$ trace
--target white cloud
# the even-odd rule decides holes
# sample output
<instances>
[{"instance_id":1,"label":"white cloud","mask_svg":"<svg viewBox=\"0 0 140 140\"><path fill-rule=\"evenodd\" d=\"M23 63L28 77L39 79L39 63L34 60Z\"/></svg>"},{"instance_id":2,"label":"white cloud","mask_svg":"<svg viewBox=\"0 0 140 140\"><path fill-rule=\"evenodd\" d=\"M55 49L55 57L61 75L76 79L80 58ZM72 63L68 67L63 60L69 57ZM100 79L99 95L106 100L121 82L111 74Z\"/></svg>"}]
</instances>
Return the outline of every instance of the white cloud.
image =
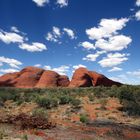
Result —
<instances>
[{"instance_id":1,"label":"white cloud","mask_svg":"<svg viewBox=\"0 0 140 140\"><path fill-rule=\"evenodd\" d=\"M3 64L3 63L7 64L12 67L15 68L19 68L20 64L21 66L22 64L23 63L15 59L7 58L3 56L1 56L0 59L0 63Z\"/></svg>"},{"instance_id":2,"label":"white cloud","mask_svg":"<svg viewBox=\"0 0 140 140\"><path fill-rule=\"evenodd\" d=\"M61 38L61 34L62 36L60 29L60 28L54 26L52 30L52 32L48 32L46 38L46 40L54 42L59 42L59 38Z\"/></svg>"},{"instance_id":3,"label":"white cloud","mask_svg":"<svg viewBox=\"0 0 140 140\"><path fill-rule=\"evenodd\" d=\"M11 73L18 72L18 70L16 69L0 69L0 72L3 73Z\"/></svg>"},{"instance_id":4,"label":"white cloud","mask_svg":"<svg viewBox=\"0 0 140 140\"><path fill-rule=\"evenodd\" d=\"M115 35L117 36L113 36L108 39L110 40L101 39L97 40L95 44L95 47L108 51L119 51L124 49L128 47L128 46L132 41L133 40L129 37L122 35Z\"/></svg>"},{"instance_id":5,"label":"white cloud","mask_svg":"<svg viewBox=\"0 0 140 140\"><path fill-rule=\"evenodd\" d=\"M94 49L95 51L95 47L94 44L93 44L89 42L85 41L85 42L80 43L80 47L81 46L88 50Z\"/></svg>"},{"instance_id":6,"label":"white cloud","mask_svg":"<svg viewBox=\"0 0 140 140\"><path fill-rule=\"evenodd\" d=\"M56 4L58 4L61 8L64 7L68 6L68 0L57 0Z\"/></svg>"},{"instance_id":7,"label":"white cloud","mask_svg":"<svg viewBox=\"0 0 140 140\"><path fill-rule=\"evenodd\" d=\"M61 33L59 28L54 26L53 29L53 33L56 38L59 37L61 37Z\"/></svg>"},{"instance_id":8,"label":"white cloud","mask_svg":"<svg viewBox=\"0 0 140 140\"><path fill-rule=\"evenodd\" d=\"M102 19L100 23L99 24L98 28L94 27L90 29L87 29L86 32L87 36L88 34L89 39L93 40L97 40L103 38L107 38L118 33L116 32L120 30L124 28L122 27L125 27L127 22L130 20L126 18L122 18L120 19Z\"/></svg>"},{"instance_id":9,"label":"white cloud","mask_svg":"<svg viewBox=\"0 0 140 140\"><path fill-rule=\"evenodd\" d=\"M114 76L108 78L114 81L121 82L122 84L122 80L118 77L112 77Z\"/></svg>"},{"instance_id":10,"label":"white cloud","mask_svg":"<svg viewBox=\"0 0 140 140\"><path fill-rule=\"evenodd\" d=\"M140 78L140 69L139 69L135 71L128 72L126 73L132 76L137 76L135 77Z\"/></svg>"},{"instance_id":11,"label":"white cloud","mask_svg":"<svg viewBox=\"0 0 140 140\"><path fill-rule=\"evenodd\" d=\"M90 61L96 61L97 58L102 54L107 53L104 51L98 51L94 54L89 54L84 58L83 59L83 60Z\"/></svg>"},{"instance_id":12,"label":"white cloud","mask_svg":"<svg viewBox=\"0 0 140 140\"><path fill-rule=\"evenodd\" d=\"M52 70L60 74L61 75L66 75L66 74L69 70L69 66L63 65L57 68L53 68Z\"/></svg>"},{"instance_id":13,"label":"white cloud","mask_svg":"<svg viewBox=\"0 0 140 140\"><path fill-rule=\"evenodd\" d=\"M71 39L75 39L76 38L73 30L72 30L68 28L65 28L63 29Z\"/></svg>"},{"instance_id":14,"label":"white cloud","mask_svg":"<svg viewBox=\"0 0 140 140\"><path fill-rule=\"evenodd\" d=\"M20 33L20 32L17 27L13 26L11 27L11 31L12 31L16 33Z\"/></svg>"},{"instance_id":15,"label":"white cloud","mask_svg":"<svg viewBox=\"0 0 140 140\"><path fill-rule=\"evenodd\" d=\"M116 67L114 67L107 72L111 72L122 71L122 68Z\"/></svg>"},{"instance_id":16,"label":"white cloud","mask_svg":"<svg viewBox=\"0 0 140 140\"><path fill-rule=\"evenodd\" d=\"M60 74L61 75L66 75L66 74L69 70L70 67L65 65L59 66L61 67L53 68L52 67L47 65L48 66L44 66L44 69L49 70L55 71L56 72Z\"/></svg>"},{"instance_id":17,"label":"white cloud","mask_svg":"<svg viewBox=\"0 0 140 140\"><path fill-rule=\"evenodd\" d=\"M55 36L53 36L53 34L49 32L46 37L46 40L56 42L58 42L58 39L55 38Z\"/></svg>"},{"instance_id":18,"label":"white cloud","mask_svg":"<svg viewBox=\"0 0 140 140\"><path fill-rule=\"evenodd\" d=\"M37 6L41 7L45 6L45 4L49 3L49 0L31 0L37 4Z\"/></svg>"},{"instance_id":19,"label":"white cloud","mask_svg":"<svg viewBox=\"0 0 140 140\"><path fill-rule=\"evenodd\" d=\"M47 47L42 43L34 42L31 44L23 43L19 45L19 49L20 48L24 50L26 50L30 52L40 52L44 50L47 50Z\"/></svg>"},{"instance_id":20,"label":"white cloud","mask_svg":"<svg viewBox=\"0 0 140 140\"><path fill-rule=\"evenodd\" d=\"M102 67L113 67L119 65L124 62L128 60L128 57L126 57L130 55L128 54L114 53L115 54L110 53L107 55L108 56L104 58L98 62Z\"/></svg>"},{"instance_id":21,"label":"white cloud","mask_svg":"<svg viewBox=\"0 0 140 140\"><path fill-rule=\"evenodd\" d=\"M3 66L3 63L0 62L0 67Z\"/></svg>"},{"instance_id":22,"label":"white cloud","mask_svg":"<svg viewBox=\"0 0 140 140\"><path fill-rule=\"evenodd\" d=\"M61 29L55 26L53 26L52 31L47 33L46 38L45 36L46 40L54 42L59 42L57 43L61 44L61 41L59 41L61 38L63 34L64 36L65 32L69 37L71 39L76 39L76 37L74 31L72 29L66 28Z\"/></svg>"},{"instance_id":23,"label":"white cloud","mask_svg":"<svg viewBox=\"0 0 140 140\"><path fill-rule=\"evenodd\" d=\"M137 0L136 3L137 6L140 6L140 0Z\"/></svg>"},{"instance_id":24,"label":"white cloud","mask_svg":"<svg viewBox=\"0 0 140 140\"><path fill-rule=\"evenodd\" d=\"M77 65L74 65L73 68L74 70L80 68L81 67L86 68L86 66L81 64Z\"/></svg>"},{"instance_id":25,"label":"white cloud","mask_svg":"<svg viewBox=\"0 0 140 140\"><path fill-rule=\"evenodd\" d=\"M41 67L43 65L39 64L35 64L34 66L37 67Z\"/></svg>"},{"instance_id":26,"label":"white cloud","mask_svg":"<svg viewBox=\"0 0 140 140\"><path fill-rule=\"evenodd\" d=\"M16 33L12 32L5 32L1 30L0 33L0 40L7 44L14 43L23 43L24 41L24 37Z\"/></svg>"},{"instance_id":27,"label":"white cloud","mask_svg":"<svg viewBox=\"0 0 140 140\"><path fill-rule=\"evenodd\" d=\"M138 21L140 20L140 10L137 12L136 12L135 16Z\"/></svg>"},{"instance_id":28,"label":"white cloud","mask_svg":"<svg viewBox=\"0 0 140 140\"><path fill-rule=\"evenodd\" d=\"M43 69L47 70L51 70L51 66L47 65L43 67L45 68Z\"/></svg>"}]
</instances>

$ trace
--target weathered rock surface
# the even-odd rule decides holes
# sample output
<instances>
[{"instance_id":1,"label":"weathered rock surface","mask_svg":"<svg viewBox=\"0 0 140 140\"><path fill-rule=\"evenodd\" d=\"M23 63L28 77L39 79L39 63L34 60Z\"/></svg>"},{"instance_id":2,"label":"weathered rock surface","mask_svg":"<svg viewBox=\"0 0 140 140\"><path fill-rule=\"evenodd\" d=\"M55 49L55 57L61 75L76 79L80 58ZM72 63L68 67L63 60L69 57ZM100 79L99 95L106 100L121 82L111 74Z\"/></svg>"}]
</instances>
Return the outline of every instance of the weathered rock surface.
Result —
<instances>
[{"instance_id":1,"label":"weathered rock surface","mask_svg":"<svg viewBox=\"0 0 140 140\"><path fill-rule=\"evenodd\" d=\"M89 73L87 69L85 68L80 68L78 69L74 72L74 73L71 81L69 87L88 87L92 86L92 80L90 76L89 77Z\"/></svg>"},{"instance_id":2,"label":"weathered rock surface","mask_svg":"<svg viewBox=\"0 0 140 140\"><path fill-rule=\"evenodd\" d=\"M114 85L121 86L121 83L117 82L114 81L109 79L103 75L96 72L90 71L89 72L89 76L91 77L93 86L105 86L109 87Z\"/></svg>"},{"instance_id":3,"label":"weathered rock surface","mask_svg":"<svg viewBox=\"0 0 140 140\"><path fill-rule=\"evenodd\" d=\"M24 68L24 69L20 71L20 76L16 78L16 79L12 81L14 87L21 88L31 88L35 86L40 78L44 70L39 68L33 67L28 67Z\"/></svg>"},{"instance_id":4,"label":"weathered rock surface","mask_svg":"<svg viewBox=\"0 0 140 140\"><path fill-rule=\"evenodd\" d=\"M19 72L14 72L16 73L8 73L0 77L0 87L7 86L13 86L12 81L18 77L20 75Z\"/></svg>"},{"instance_id":5,"label":"weathered rock surface","mask_svg":"<svg viewBox=\"0 0 140 140\"><path fill-rule=\"evenodd\" d=\"M103 75L96 72L90 71L89 71L85 68L81 68L77 69L73 75L72 79L70 83L69 87L83 87L98 86L111 86L115 85L120 86L121 84L121 83L113 81L109 79Z\"/></svg>"},{"instance_id":6,"label":"weathered rock surface","mask_svg":"<svg viewBox=\"0 0 140 140\"><path fill-rule=\"evenodd\" d=\"M0 87L8 87L27 88L34 88L34 87L38 88L57 87L82 87L101 86L110 86L115 85L119 86L122 84L117 82L116 82L109 79L103 75L93 71L90 71L85 68L80 68L75 71L72 78L71 82L70 82L68 77L64 75L60 75L57 73L53 71L48 70L44 70L40 68L32 67L26 67L19 72L13 73L9 73L4 75L0 77Z\"/></svg>"}]
</instances>

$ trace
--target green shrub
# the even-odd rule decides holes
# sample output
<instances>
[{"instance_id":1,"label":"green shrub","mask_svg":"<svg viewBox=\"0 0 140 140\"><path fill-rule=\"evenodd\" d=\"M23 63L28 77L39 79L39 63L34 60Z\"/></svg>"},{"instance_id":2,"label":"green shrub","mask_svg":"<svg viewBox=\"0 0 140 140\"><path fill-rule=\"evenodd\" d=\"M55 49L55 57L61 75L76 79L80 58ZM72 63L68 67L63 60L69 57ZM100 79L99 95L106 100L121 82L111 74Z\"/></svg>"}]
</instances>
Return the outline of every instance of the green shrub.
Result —
<instances>
[{"instance_id":1,"label":"green shrub","mask_svg":"<svg viewBox=\"0 0 140 140\"><path fill-rule=\"evenodd\" d=\"M73 98L70 103L71 103L73 107L78 108L80 107L81 101L79 99L75 99Z\"/></svg>"},{"instance_id":2,"label":"green shrub","mask_svg":"<svg viewBox=\"0 0 140 140\"><path fill-rule=\"evenodd\" d=\"M53 107L57 107L58 105L58 100L56 98L44 97L38 97L36 100L37 104L41 107L45 107L45 108L49 109Z\"/></svg>"},{"instance_id":3,"label":"green shrub","mask_svg":"<svg viewBox=\"0 0 140 140\"><path fill-rule=\"evenodd\" d=\"M69 104L71 100L71 97L70 96L62 95L64 96L60 96L59 99L60 100L59 104Z\"/></svg>"},{"instance_id":4,"label":"green shrub","mask_svg":"<svg viewBox=\"0 0 140 140\"><path fill-rule=\"evenodd\" d=\"M48 119L48 114L46 109L42 108L36 108L38 109L34 109L32 113L32 116L36 116L40 118L43 118Z\"/></svg>"},{"instance_id":5,"label":"green shrub","mask_svg":"<svg viewBox=\"0 0 140 140\"><path fill-rule=\"evenodd\" d=\"M87 115L85 114L80 114L80 121L83 123L87 123L89 120Z\"/></svg>"},{"instance_id":6,"label":"green shrub","mask_svg":"<svg viewBox=\"0 0 140 140\"><path fill-rule=\"evenodd\" d=\"M92 102L93 102L95 97L93 96L95 95L92 94L88 95L89 100Z\"/></svg>"}]
</instances>

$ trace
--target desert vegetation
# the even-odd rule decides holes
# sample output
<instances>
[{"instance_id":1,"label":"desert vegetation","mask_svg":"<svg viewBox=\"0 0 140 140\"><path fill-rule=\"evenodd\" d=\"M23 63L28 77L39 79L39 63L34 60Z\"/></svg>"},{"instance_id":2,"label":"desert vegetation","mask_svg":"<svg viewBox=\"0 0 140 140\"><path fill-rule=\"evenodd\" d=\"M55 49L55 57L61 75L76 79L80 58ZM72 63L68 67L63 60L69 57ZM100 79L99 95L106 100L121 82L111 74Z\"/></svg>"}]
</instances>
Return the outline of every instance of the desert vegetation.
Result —
<instances>
[{"instance_id":1,"label":"desert vegetation","mask_svg":"<svg viewBox=\"0 0 140 140\"><path fill-rule=\"evenodd\" d=\"M2 106L6 100L12 100L18 104L22 104L24 102L34 102L38 104L39 106L44 108L49 109L56 107L59 105L69 104L76 107L80 106L81 102L80 97L88 96L89 100L92 102L97 99L97 98L102 100L101 101L104 107L105 102L105 98L111 97L118 98L123 106L121 110L126 112L130 115L140 115L140 86L136 86L124 85L120 87L115 86L109 87L102 87L76 88L72 89L68 88L58 88L38 89L26 89L6 88L0 88L0 105Z\"/></svg>"},{"instance_id":2,"label":"desert vegetation","mask_svg":"<svg viewBox=\"0 0 140 140\"><path fill-rule=\"evenodd\" d=\"M140 86L123 85L119 87L115 86L110 87L106 87L98 86L100 87L72 88L51 88L41 89L37 88L31 89L5 88L0 87L0 123L8 123L16 125L14 126L20 125L20 129L50 129L56 127L59 125L65 125L76 128L76 127L87 130L88 129L88 125L97 120L105 121L108 120L112 122L118 123L129 124L139 126L140 124ZM0 137L5 137L5 133L1 130ZM107 131L114 133L114 128L111 128L112 129ZM119 133L118 136L123 135ZM22 135L25 136L26 134Z\"/></svg>"}]
</instances>

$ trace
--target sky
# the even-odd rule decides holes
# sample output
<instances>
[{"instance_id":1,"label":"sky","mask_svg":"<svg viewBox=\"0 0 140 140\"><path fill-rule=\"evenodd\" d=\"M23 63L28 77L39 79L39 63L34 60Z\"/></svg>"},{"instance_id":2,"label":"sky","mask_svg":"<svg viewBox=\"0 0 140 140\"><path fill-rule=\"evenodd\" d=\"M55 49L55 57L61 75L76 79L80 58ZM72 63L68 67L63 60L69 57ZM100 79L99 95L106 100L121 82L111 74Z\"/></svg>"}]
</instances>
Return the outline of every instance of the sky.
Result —
<instances>
[{"instance_id":1,"label":"sky","mask_svg":"<svg viewBox=\"0 0 140 140\"><path fill-rule=\"evenodd\" d=\"M80 67L85 67L90 70L99 72L114 80L129 84L140 84L140 7L140 0L0 0L0 75L1 75L18 71L28 66L34 66L58 72L60 74L67 74L70 78L75 70Z\"/></svg>"}]
</instances>

